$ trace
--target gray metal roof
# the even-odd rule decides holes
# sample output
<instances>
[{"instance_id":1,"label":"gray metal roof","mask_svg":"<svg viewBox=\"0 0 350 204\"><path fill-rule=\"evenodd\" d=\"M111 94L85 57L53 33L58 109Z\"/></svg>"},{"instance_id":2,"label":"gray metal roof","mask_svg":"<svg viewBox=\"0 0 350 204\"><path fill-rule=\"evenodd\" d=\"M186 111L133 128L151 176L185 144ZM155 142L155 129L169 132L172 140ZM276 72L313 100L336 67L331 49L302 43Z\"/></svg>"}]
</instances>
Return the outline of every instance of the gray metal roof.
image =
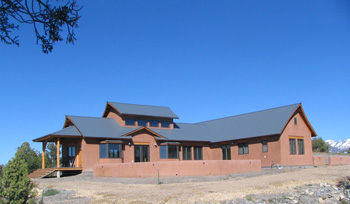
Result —
<instances>
[{"instance_id":1,"label":"gray metal roof","mask_svg":"<svg viewBox=\"0 0 350 204\"><path fill-rule=\"evenodd\" d=\"M123 135L127 133L135 130L139 128L137 127L121 127L114 119L110 118L89 117L73 116L67 116L74 124L82 134L85 137L90 137L111 138L119 138Z\"/></svg>"},{"instance_id":2,"label":"gray metal roof","mask_svg":"<svg viewBox=\"0 0 350 204\"><path fill-rule=\"evenodd\" d=\"M175 123L175 129L166 129L150 128L151 130L164 137L163 139L156 138L160 140L179 141L201 141L216 142L233 140L270 135L280 134L290 118L299 106L301 104L295 104L286 106L250 113L207 121L192 124L186 123ZM114 139L131 138L122 136L143 127L122 127L112 118L87 117L73 116L67 116L67 118L73 122L75 126L71 126L51 134L52 135L75 135L80 136L79 130L84 137L94 137L110 139Z\"/></svg>"},{"instance_id":3,"label":"gray metal roof","mask_svg":"<svg viewBox=\"0 0 350 204\"><path fill-rule=\"evenodd\" d=\"M138 115L147 116L163 117L168 118L178 119L178 116L168 107L155 106L143 105L129 104L125 103L111 102L107 102L110 104L114 107L122 114Z\"/></svg>"},{"instance_id":4,"label":"gray metal roof","mask_svg":"<svg viewBox=\"0 0 350 204\"><path fill-rule=\"evenodd\" d=\"M208 129L208 134L210 134L211 141L223 141L232 140L255 137L269 135L280 134L290 118L299 106L301 104L292 104L294 105L285 106L261 111L255 112L224 118L197 123L198 124L206 125Z\"/></svg>"},{"instance_id":5,"label":"gray metal roof","mask_svg":"<svg viewBox=\"0 0 350 204\"><path fill-rule=\"evenodd\" d=\"M51 135L69 136L81 136L80 132L78 130L75 126L69 126L71 127L67 127L63 129L50 134Z\"/></svg>"}]
</instances>

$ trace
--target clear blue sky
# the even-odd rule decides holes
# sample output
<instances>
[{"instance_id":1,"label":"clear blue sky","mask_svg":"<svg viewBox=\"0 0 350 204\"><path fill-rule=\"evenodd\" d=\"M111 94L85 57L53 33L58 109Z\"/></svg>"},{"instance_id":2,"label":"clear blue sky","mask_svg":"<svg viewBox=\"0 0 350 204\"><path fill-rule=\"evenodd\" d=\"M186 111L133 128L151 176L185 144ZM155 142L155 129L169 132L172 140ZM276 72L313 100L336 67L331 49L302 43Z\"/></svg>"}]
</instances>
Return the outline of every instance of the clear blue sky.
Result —
<instances>
[{"instance_id":1,"label":"clear blue sky","mask_svg":"<svg viewBox=\"0 0 350 204\"><path fill-rule=\"evenodd\" d=\"M340 140L349 138L350 92L350 2L345 0L341 1L252 1L198 1L109 1L107 5L99 1L83 1L82 17L76 32L78 39L74 46L60 43L55 46L53 52L48 55L42 53L40 47L36 45L32 27L22 25L19 32L21 47L0 44L0 104L1 144L0 164L6 163L15 153L17 147L27 140L36 149L41 150L41 143L32 143L32 139L57 131L63 127L65 115L102 116L106 101L168 106L180 117L181 122L196 122L281 106L301 102L309 120L318 134L324 139Z\"/></svg>"}]
</instances>

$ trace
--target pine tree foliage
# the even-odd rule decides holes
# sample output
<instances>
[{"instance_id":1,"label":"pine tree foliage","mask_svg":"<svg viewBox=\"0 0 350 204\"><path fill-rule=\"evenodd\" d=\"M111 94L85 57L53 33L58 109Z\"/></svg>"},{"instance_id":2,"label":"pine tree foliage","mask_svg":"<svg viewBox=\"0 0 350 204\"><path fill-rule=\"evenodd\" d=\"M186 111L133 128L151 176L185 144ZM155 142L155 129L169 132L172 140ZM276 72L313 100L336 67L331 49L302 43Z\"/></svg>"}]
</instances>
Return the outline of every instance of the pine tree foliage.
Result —
<instances>
[{"instance_id":1,"label":"pine tree foliage","mask_svg":"<svg viewBox=\"0 0 350 204\"><path fill-rule=\"evenodd\" d=\"M28 24L33 25L34 30L37 40L37 44L41 43L42 51L46 53L52 52L54 43L59 41L63 41L62 35L63 29L67 31L66 43L72 43L73 45L76 39L74 29L78 27L77 22L80 18L79 13L82 7L77 7L75 0L48 0L44 1L40 0L0 0L0 41L6 44L12 44L19 45L18 35L13 36L12 32L18 29L20 24Z\"/></svg>"},{"instance_id":2,"label":"pine tree foliage","mask_svg":"<svg viewBox=\"0 0 350 204\"><path fill-rule=\"evenodd\" d=\"M51 142L50 141L47 145L45 153L45 167L47 168L56 167L57 161L57 153L56 144Z\"/></svg>"},{"instance_id":3,"label":"pine tree foliage","mask_svg":"<svg viewBox=\"0 0 350 204\"><path fill-rule=\"evenodd\" d=\"M24 160L27 164L29 174L30 173L38 169L39 168L41 168L41 154L37 151L30 147L30 145L28 142L24 142L21 146L17 148L17 151L15 155L17 157Z\"/></svg>"},{"instance_id":4,"label":"pine tree foliage","mask_svg":"<svg viewBox=\"0 0 350 204\"><path fill-rule=\"evenodd\" d=\"M20 204L27 203L30 194L32 189L32 184L30 180L27 176L28 174L27 165L25 161L18 157L13 158L15 159L10 160L7 164L3 169L3 176L1 180L2 185L1 186L1 194L2 202L12 204Z\"/></svg>"}]
</instances>

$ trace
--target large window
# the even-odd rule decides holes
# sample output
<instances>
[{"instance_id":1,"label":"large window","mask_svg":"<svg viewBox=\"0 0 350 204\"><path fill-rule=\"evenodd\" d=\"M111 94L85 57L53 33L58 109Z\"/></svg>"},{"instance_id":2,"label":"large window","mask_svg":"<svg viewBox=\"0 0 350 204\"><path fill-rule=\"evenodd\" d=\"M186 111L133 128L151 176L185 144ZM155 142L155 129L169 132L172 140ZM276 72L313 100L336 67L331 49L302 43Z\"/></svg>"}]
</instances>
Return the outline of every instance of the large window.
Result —
<instances>
[{"instance_id":1,"label":"large window","mask_svg":"<svg viewBox=\"0 0 350 204\"><path fill-rule=\"evenodd\" d=\"M296 139L290 138L289 141L290 150L290 154L295 155L296 153Z\"/></svg>"},{"instance_id":2,"label":"large window","mask_svg":"<svg viewBox=\"0 0 350 204\"><path fill-rule=\"evenodd\" d=\"M108 143L101 143L100 146L100 158L120 158L123 156L121 155L122 149L122 144L120 143L110 143L106 142Z\"/></svg>"},{"instance_id":3,"label":"large window","mask_svg":"<svg viewBox=\"0 0 350 204\"><path fill-rule=\"evenodd\" d=\"M225 145L221 147L222 149L222 159L225 160L231 160L231 154L230 145Z\"/></svg>"},{"instance_id":4,"label":"large window","mask_svg":"<svg viewBox=\"0 0 350 204\"><path fill-rule=\"evenodd\" d=\"M196 146L194 148L194 160L202 160L203 159L202 152L202 147Z\"/></svg>"},{"instance_id":5,"label":"large window","mask_svg":"<svg viewBox=\"0 0 350 204\"><path fill-rule=\"evenodd\" d=\"M263 140L262 143L262 152L268 152L268 144L267 140Z\"/></svg>"},{"instance_id":6,"label":"large window","mask_svg":"<svg viewBox=\"0 0 350 204\"><path fill-rule=\"evenodd\" d=\"M125 125L134 126L135 126L135 121L136 120L132 119L127 118L126 120L125 118Z\"/></svg>"},{"instance_id":7,"label":"large window","mask_svg":"<svg viewBox=\"0 0 350 204\"><path fill-rule=\"evenodd\" d=\"M192 160L192 153L191 148L193 147L187 146L183 146L183 160Z\"/></svg>"},{"instance_id":8,"label":"large window","mask_svg":"<svg viewBox=\"0 0 350 204\"><path fill-rule=\"evenodd\" d=\"M164 159L168 158L170 159L179 158L179 146L177 145L160 145L160 158Z\"/></svg>"},{"instance_id":9,"label":"large window","mask_svg":"<svg viewBox=\"0 0 350 204\"><path fill-rule=\"evenodd\" d=\"M245 143L238 143L238 149L239 147L238 152L239 155L245 154L249 154L249 147L248 142L243 142Z\"/></svg>"},{"instance_id":10,"label":"large window","mask_svg":"<svg viewBox=\"0 0 350 204\"><path fill-rule=\"evenodd\" d=\"M304 139L299 139L297 140L298 142L298 154L304 154Z\"/></svg>"}]
</instances>

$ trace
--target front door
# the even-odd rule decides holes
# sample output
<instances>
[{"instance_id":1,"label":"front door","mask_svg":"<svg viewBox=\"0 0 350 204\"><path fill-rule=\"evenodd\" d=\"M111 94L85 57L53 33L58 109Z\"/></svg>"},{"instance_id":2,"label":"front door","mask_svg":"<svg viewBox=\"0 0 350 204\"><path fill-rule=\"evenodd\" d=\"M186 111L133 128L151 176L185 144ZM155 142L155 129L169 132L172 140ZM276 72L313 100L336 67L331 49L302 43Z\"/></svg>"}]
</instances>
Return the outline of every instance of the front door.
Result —
<instances>
[{"instance_id":1,"label":"front door","mask_svg":"<svg viewBox=\"0 0 350 204\"><path fill-rule=\"evenodd\" d=\"M149 160L149 145L135 145L134 148L135 162L149 162L150 158Z\"/></svg>"},{"instance_id":2,"label":"front door","mask_svg":"<svg viewBox=\"0 0 350 204\"><path fill-rule=\"evenodd\" d=\"M76 154L76 151L75 146L69 146L68 149L68 157L69 167L73 167Z\"/></svg>"}]
</instances>

